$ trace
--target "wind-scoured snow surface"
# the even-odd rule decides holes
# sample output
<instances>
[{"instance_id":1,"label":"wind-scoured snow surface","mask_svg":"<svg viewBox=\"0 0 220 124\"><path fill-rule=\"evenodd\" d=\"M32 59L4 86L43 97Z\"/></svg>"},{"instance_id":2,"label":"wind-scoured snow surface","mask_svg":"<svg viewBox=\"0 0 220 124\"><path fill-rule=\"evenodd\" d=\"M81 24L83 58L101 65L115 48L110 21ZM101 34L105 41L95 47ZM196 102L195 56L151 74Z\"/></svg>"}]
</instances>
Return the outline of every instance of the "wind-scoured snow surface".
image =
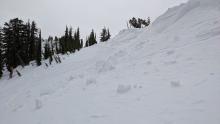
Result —
<instances>
[{"instance_id":1,"label":"wind-scoured snow surface","mask_svg":"<svg viewBox=\"0 0 220 124\"><path fill-rule=\"evenodd\" d=\"M5 76L0 81L0 124L220 124L220 7L219 0L192 0L187 3L170 9L163 15L158 18L148 29L135 29L123 30L114 38L106 43L102 43L82 50L73 55L68 56L64 56L65 60L60 64L55 64L47 68L45 66L37 67L28 67L21 69L22 77L15 76L10 80Z\"/></svg>"}]
</instances>

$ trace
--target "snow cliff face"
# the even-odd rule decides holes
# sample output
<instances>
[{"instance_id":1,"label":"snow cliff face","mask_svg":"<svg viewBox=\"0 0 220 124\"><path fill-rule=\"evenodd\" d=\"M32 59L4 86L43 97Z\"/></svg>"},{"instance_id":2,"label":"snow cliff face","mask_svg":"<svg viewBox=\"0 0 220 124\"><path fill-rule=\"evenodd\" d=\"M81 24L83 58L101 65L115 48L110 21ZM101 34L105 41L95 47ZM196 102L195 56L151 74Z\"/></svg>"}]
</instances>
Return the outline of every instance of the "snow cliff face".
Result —
<instances>
[{"instance_id":1,"label":"snow cliff face","mask_svg":"<svg viewBox=\"0 0 220 124\"><path fill-rule=\"evenodd\" d=\"M66 59L60 64L51 66L47 68L43 66L37 68L31 67L27 67L21 70L23 76L19 77L15 75L13 79L8 80L6 76L0 80L0 124L86 124L193 124L220 124L220 100L219 96L220 92L220 32L220 7L218 0L192 0L187 3L170 9L156 20L148 29L135 29L123 30L114 38L108 42L99 44L82 50L73 55L62 57Z\"/></svg>"}]
</instances>

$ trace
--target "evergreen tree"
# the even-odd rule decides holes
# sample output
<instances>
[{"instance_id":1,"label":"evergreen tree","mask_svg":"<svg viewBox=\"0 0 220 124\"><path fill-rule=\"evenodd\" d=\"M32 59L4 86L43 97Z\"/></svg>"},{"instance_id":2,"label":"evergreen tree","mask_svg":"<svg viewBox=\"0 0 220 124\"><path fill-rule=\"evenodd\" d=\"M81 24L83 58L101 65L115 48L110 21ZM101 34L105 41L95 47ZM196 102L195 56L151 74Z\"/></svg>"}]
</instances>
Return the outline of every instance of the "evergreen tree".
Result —
<instances>
[{"instance_id":1,"label":"evergreen tree","mask_svg":"<svg viewBox=\"0 0 220 124\"><path fill-rule=\"evenodd\" d=\"M89 41L87 36L86 39L85 47L89 47Z\"/></svg>"},{"instance_id":2,"label":"evergreen tree","mask_svg":"<svg viewBox=\"0 0 220 124\"><path fill-rule=\"evenodd\" d=\"M129 23L132 27L136 28L140 28L149 26L151 21L150 22L150 17L148 17L147 21L143 19L139 18L137 19L133 17L133 18L129 20Z\"/></svg>"},{"instance_id":3,"label":"evergreen tree","mask_svg":"<svg viewBox=\"0 0 220 124\"><path fill-rule=\"evenodd\" d=\"M47 40L44 47L44 59L48 59L49 58L51 53L50 48L50 46Z\"/></svg>"},{"instance_id":4,"label":"evergreen tree","mask_svg":"<svg viewBox=\"0 0 220 124\"><path fill-rule=\"evenodd\" d=\"M3 62L4 64L3 59L3 41L2 30L0 27L0 79L2 77L3 73Z\"/></svg>"},{"instance_id":5,"label":"evergreen tree","mask_svg":"<svg viewBox=\"0 0 220 124\"><path fill-rule=\"evenodd\" d=\"M60 52L59 45L60 47L59 42L59 40L56 35L54 39L55 43L55 48L56 54L59 54Z\"/></svg>"},{"instance_id":6,"label":"evergreen tree","mask_svg":"<svg viewBox=\"0 0 220 124\"><path fill-rule=\"evenodd\" d=\"M48 41L50 48L51 54L53 55L54 54L54 50L53 37L51 36L48 37Z\"/></svg>"},{"instance_id":7,"label":"evergreen tree","mask_svg":"<svg viewBox=\"0 0 220 124\"><path fill-rule=\"evenodd\" d=\"M112 37L111 36L109 29L107 31L107 38L108 40Z\"/></svg>"},{"instance_id":8,"label":"evergreen tree","mask_svg":"<svg viewBox=\"0 0 220 124\"><path fill-rule=\"evenodd\" d=\"M41 39L42 41L41 36L41 31L40 31L38 40L37 45L37 51L36 60L37 66L40 66L41 64L41 57L42 59L41 54Z\"/></svg>"},{"instance_id":9,"label":"evergreen tree","mask_svg":"<svg viewBox=\"0 0 220 124\"><path fill-rule=\"evenodd\" d=\"M96 33L95 35L94 31L93 29L88 39L88 43L90 47L91 46L95 44L97 44L96 37Z\"/></svg>"},{"instance_id":10,"label":"evergreen tree","mask_svg":"<svg viewBox=\"0 0 220 124\"><path fill-rule=\"evenodd\" d=\"M65 37L63 36L59 39L59 43L60 47L59 49L62 54L65 54L66 53L65 48Z\"/></svg>"},{"instance_id":11,"label":"evergreen tree","mask_svg":"<svg viewBox=\"0 0 220 124\"><path fill-rule=\"evenodd\" d=\"M30 42L30 46L29 50L30 60L34 60L36 56L36 42L38 38L36 37L37 33L37 31L38 31L36 27L36 24L33 20L31 26Z\"/></svg>"},{"instance_id":12,"label":"evergreen tree","mask_svg":"<svg viewBox=\"0 0 220 124\"><path fill-rule=\"evenodd\" d=\"M69 34L67 33L69 33L67 25L66 28L64 38L64 52L66 53L68 50L68 44Z\"/></svg>"},{"instance_id":13,"label":"evergreen tree","mask_svg":"<svg viewBox=\"0 0 220 124\"><path fill-rule=\"evenodd\" d=\"M102 42L104 42L110 39L111 35L110 34L109 29L106 29L105 26L102 30L100 40Z\"/></svg>"},{"instance_id":14,"label":"evergreen tree","mask_svg":"<svg viewBox=\"0 0 220 124\"><path fill-rule=\"evenodd\" d=\"M83 47L83 39L81 39L80 42L80 49L84 48Z\"/></svg>"},{"instance_id":15,"label":"evergreen tree","mask_svg":"<svg viewBox=\"0 0 220 124\"><path fill-rule=\"evenodd\" d=\"M29 64L29 60L30 61L32 56L29 49L30 49L31 39L30 41L31 35L31 25L29 19L26 25L26 36L27 40L26 38L27 42L26 45L27 49L26 47L27 60L26 64Z\"/></svg>"},{"instance_id":16,"label":"evergreen tree","mask_svg":"<svg viewBox=\"0 0 220 124\"><path fill-rule=\"evenodd\" d=\"M134 16L133 18L129 20L129 24L133 27L136 28L140 28L138 22L138 21Z\"/></svg>"},{"instance_id":17,"label":"evergreen tree","mask_svg":"<svg viewBox=\"0 0 220 124\"><path fill-rule=\"evenodd\" d=\"M26 41L24 37L25 36L24 32L25 33L24 29L25 25L24 25L22 20L20 20L17 18L10 20L8 24L7 21L4 25L3 32L4 37L3 41L5 46L6 64L7 69L10 71L13 71L11 70L19 65L24 65L24 63L23 61L25 57L23 53L26 51L24 45L25 47Z\"/></svg>"},{"instance_id":18,"label":"evergreen tree","mask_svg":"<svg viewBox=\"0 0 220 124\"><path fill-rule=\"evenodd\" d=\"M11 21L5 23L3 28L0 40L0 70L1 72L2 63L4 59L4 64L5 64L7 68L10 73L10 78L12 77L13 73L13 69L17 67L18 65L22 65L23 67L28 64L32 60L37 60L38 56L38 51L39 51L37 47L42 45L38 43L37 31L36 22L35 24L34 20L30 26L29 20L27 23L25 23L21 20L17 18L13 19L9 20ZM4 53L4 56L1 54L2 53Z\"/></svg>"},{"instance_id":19,"label":"evergreen tree","mask_svg":"<svg viewBox=\"0 0 220 124\"><path fill-rule=\"evenodd\" d=\"M80 33L80 31L78 27L75 33L74 32L74 36L75 48L74 49L79 51L81 47Z\"/></svg>"},{"instance_id":20,"label":"evergreen tree","mask_svg":"<svg viewBox=\"0 0 220 124\"><path fill-rule=\"evenodd\" d=\"M67 40L68 46L67 44L68 48L69 53L70 52L74 52L75 51L74 46L74 40L72 34L72 27L69 28L68 41Z\"/></svg>"},{"instance_id":21,"label":"evergreen tree","mask_svg":"<svg viewBox=\"0 0 220 124\"><path fill-rule=\"evenodd\" d=\"M148 26L149 26L151 22L150 17L148 17L147 22L145 19L142 23L143 25L147 27Z\"/></svg>"}]
</instances>

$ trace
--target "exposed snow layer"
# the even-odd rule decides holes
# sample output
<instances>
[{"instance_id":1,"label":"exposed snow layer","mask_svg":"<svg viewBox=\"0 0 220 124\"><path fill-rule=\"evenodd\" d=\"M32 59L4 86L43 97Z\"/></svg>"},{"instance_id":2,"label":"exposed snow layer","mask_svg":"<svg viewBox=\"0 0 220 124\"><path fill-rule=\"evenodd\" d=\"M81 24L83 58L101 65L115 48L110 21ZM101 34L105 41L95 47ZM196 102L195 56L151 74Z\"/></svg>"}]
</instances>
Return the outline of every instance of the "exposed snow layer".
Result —
<instances>
[{"instance_id":1,"label":"exposed snow layer","mask_svg":"<svg viewBox=\"0 0 220 124\"><path fill-rule=\"evenodd\" d=\"M64 56L65 60L60 64L47 68L43 66L39 67L27 67L21 70L22 77L13 76L15 78L8 80L6 76L0 80L0 124L147 124L220 124L220 19L220 8L219 4L214 5L192 4L190 2L168 10L165 14L158 18L149 29L137 29L123 30L114 38L108 42L99 44L85 49L73 55L68 56ZM208 2L208 0L203 1Z\"/></svg>"}]
</instances>

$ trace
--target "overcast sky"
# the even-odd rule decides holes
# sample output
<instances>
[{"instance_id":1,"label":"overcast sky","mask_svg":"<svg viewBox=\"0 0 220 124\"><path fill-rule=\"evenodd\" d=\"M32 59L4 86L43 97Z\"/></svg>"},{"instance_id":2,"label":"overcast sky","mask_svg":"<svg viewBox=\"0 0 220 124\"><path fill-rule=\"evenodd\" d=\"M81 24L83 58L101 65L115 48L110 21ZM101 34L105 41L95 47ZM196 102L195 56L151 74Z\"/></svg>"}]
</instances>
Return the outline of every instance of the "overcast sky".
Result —
<instances>
[{"instance_id":1,"label":"overcast sky","mask_svg":"<svg viewBox=\"0 0 220 124\"><path fill-rule=\"evenodd\" d=\"M63 34L65 29L65 25L72 26L74 30L78 27L80 27L82 35L84 36L90 33L91 29L95 29L98 34L103 26L109 27L111 32L115 35L122 29L126 28L126 21L130 18L134 16L135 17L147 18L148 16L154 19L163 13L169 8L171 7L187 1L188 0L0 0L0 23L3 27L3 23L14 17L18 17L26 21L29 19L36 21L38 26L42 29L42 34L45 39L50 35L55 37L55 35L59 36Z\"/></svg>"}]
</instances>

